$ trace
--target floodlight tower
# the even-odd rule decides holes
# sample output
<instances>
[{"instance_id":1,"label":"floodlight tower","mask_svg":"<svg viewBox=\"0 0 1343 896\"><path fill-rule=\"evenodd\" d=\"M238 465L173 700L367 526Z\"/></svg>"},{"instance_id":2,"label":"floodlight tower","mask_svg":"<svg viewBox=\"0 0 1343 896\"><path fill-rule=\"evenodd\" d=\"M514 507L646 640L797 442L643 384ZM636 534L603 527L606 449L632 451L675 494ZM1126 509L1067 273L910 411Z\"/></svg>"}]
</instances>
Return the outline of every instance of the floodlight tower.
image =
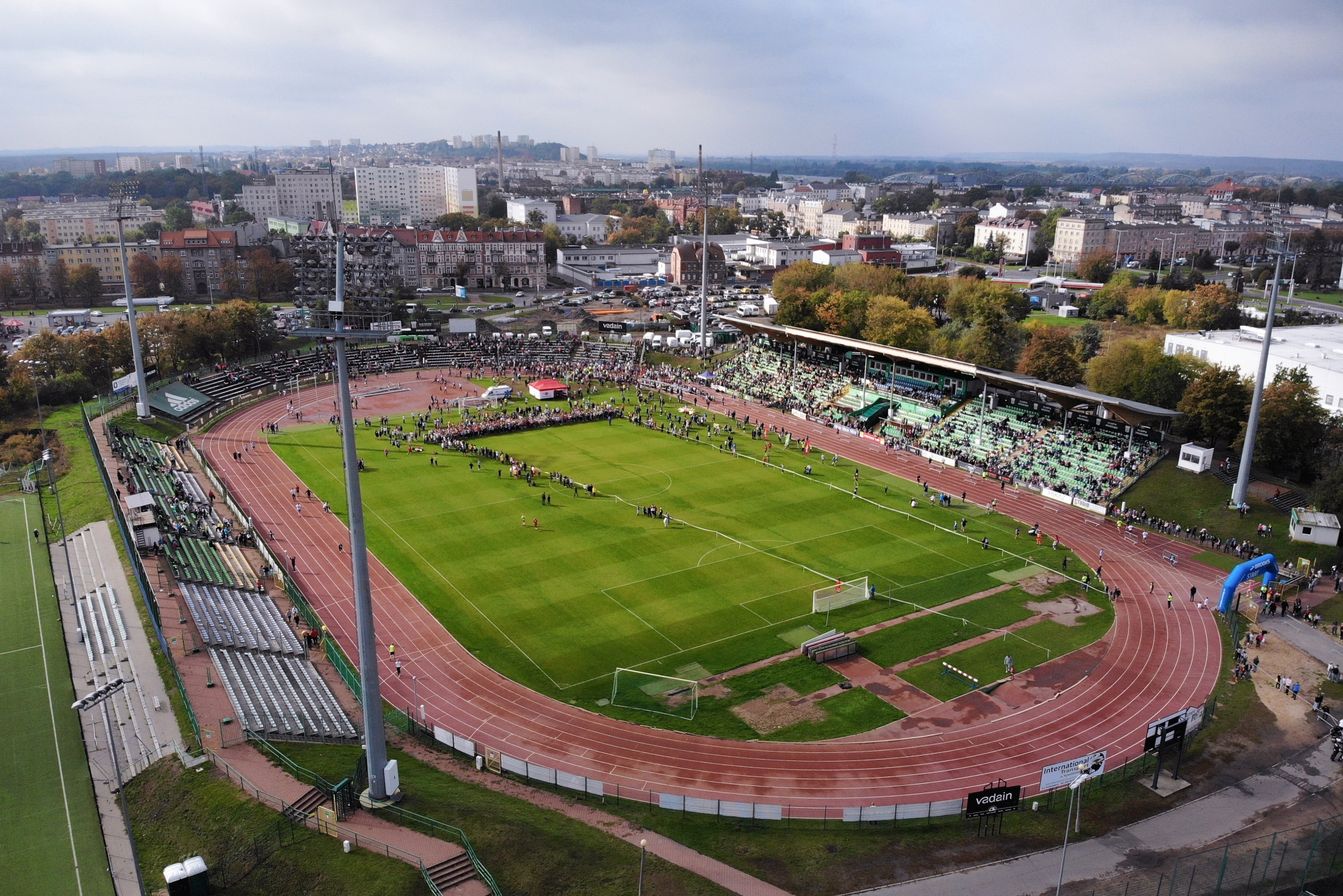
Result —
<instances>
[{"instance_id":1,"label":"floodlight tower","mask_svg":"<svg viewBox=\"0 0 1343 896\"><path fill-rule=\"evenodd\" d=\"M698 175L702 192L703 212L703 230L700 313L699 326L699 355L706 356L711 352L705 341L707 334L707 299L709 252L708 229L709 204L708 187L704 175L702 143L699 150Z\"/></svg>"},{"instance_id":2,"label":"floodlight tower","mask_svg":"<svg viewBox=\"0 0 1343 896\"><path fill-rule=\"evenodd\" d=\"M347 345L348 341L381 341L387 334L367 328L351 328L346 325L353 315L345 308L345 234L339 231L335 242L336 264L336 298L327 304L328 326L307 327L296 331L296 335L316 337L334 343L336 355L337 389L348 505L352 572L355 602L362 712L369 786L368 801L375 806L398 798L398 794L388 792L385 779L387 757L375 631L373 619L359 465L355 442L355 423L352 410L348 371Z\"/></svg>"},{"instance_id":3,"label":"floodlight tower","mask_svg":"<svg viewBox=\"0 0 1343 896\"><path fill-rule=\"evenodd\" d=\"M124 221L131 216L128 206L132 205L139 186L135 180L129 180L113 188L108 215L116 221L121 260L123 287L127 305L127 317L137 389L136 414L138 419L145 420L151 417L145 371L138 331L134 299L129 270L128 256L124 234Z\"/></svg>"},{"instance_id":4,"label":"floodlight tower","mask_svg":"<svg viewBox=\"0 0 1343 896\"><path fill-rule=\"evenodd\" d=\"M1263 338L1258 367L1236 482L1233 488L1231 503L1235 508L1245 504L1247 495L1255 443L1271 345L1272 334L1284 257L1286 253L1280 218L1275 223L1276 258L1271 289L1268 302Z\"/></svg>"}]
</instances>

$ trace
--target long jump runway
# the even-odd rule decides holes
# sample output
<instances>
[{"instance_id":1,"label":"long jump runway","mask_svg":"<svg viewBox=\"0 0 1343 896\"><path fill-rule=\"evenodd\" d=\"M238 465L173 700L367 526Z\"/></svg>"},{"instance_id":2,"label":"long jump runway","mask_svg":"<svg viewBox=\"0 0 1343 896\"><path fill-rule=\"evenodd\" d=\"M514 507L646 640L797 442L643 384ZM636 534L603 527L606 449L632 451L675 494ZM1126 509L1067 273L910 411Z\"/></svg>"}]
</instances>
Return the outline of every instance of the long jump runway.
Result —
<instances>
[{"instance_id":1,"label":"long jump runway","mask_svg":"<svg viewBox=\"0 0 1343 896\"><path fill-rule=\"evenodd\" d=\"M952 800L999 778L1035 794L1041 767L1106 748L1113 764L1140 755L1148 722L1206 699L1220 670L1221 642L1213 613L1194 609L1186 597L1191 583L1205 594L1216 590L1217 572L1190 561L1194 547L1157 538L1139 548L1094 515L992 482L762 407L714 396L714 410L734 410L812 440L812 446L909 479L926 475L934 487L984 506L996 498L1000 512L1054 534L1094 568L1102 548L1107 583L1123 589L1112 629L1102 641L1083 651L1077 679L1042 700L1008 701L975 692L874 733L819 743L765 743L726 740L659 730L607 718L534 693L477 661L373 555L369 559L383 696L395 706L411 706L413 672L428 721L519 759L604 782L607 794L656 801L658 793L784 805L790 817L834 817L840 808ZM273 553L287 564L296 557L298 583L346 654L358 662L349 558L336 548L348 541L348 530L337 516L312 510L296 516L288 492L299 480L265 443L262 425L289 422L284 395L244 409L195 440L261 534L274 529ZM408 390L363 398L356 416L423 412L434 384L404 373L376 377L378 387L399 384ZM332 412L333 386L301 393L301 408L310 419L325 420ZM1057 678L1049 663L1016 677L1023 687ZM382 645L394 643L406 669L398 678ZM1169 611L1164 603L1167 590L1186 598ZM1163 550L1180 556L1178 568L1163 562ZM236 463L232 453L253 442L257 445Z\"/></svg>"}]
</instances>

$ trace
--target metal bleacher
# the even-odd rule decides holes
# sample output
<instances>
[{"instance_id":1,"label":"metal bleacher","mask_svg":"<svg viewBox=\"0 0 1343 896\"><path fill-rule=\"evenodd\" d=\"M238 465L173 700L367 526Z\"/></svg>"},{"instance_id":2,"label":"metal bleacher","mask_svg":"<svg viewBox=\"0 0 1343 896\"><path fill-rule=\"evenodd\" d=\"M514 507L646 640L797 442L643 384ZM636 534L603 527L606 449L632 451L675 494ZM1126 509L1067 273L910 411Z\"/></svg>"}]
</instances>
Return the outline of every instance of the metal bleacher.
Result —
<instances>
[{"instance_id":1,"label":"metal bleacher","mask_svg":"<svg viewBox=\"0 0 1343 896\"><path fill-rule=\"evenodd\" d=\"M304 649L269 597L262 593L209 584L182 583L182 592L205 643L211 645L301 655Z\"/></svg>"},{"instance_id":2,"label":"metal bleacher","mask_svg":"<svg viewBox=\"0 0 1343 896\"><path fill-rule=\"evenodd\" d=\"M281 739L288 737L309 738L354 739L357 735L353 726L326 685L306 658L265 652L251 652L211 647L209 653L221 675L223 685L245 729Z\"/></svg>"}]
</instances>

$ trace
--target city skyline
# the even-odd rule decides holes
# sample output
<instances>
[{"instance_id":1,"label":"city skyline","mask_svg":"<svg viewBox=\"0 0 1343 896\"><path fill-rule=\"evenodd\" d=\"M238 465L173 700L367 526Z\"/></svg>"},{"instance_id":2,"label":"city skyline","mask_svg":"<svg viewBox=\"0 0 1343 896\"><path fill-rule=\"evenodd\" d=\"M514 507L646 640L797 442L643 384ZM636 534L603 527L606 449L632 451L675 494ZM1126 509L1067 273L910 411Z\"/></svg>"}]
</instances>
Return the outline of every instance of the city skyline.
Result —
<instances>
[{"instance_id":1,"label":"city skyline","mask_svg":"<svg viewBox=\"0 0 1343 896\"><path fill-rule=\"evenodd\" d=\"M710 155L781 154L840 156L1141 152L1335 159L1343 125L1323 112L1343 98L1343 63L1333 51L1343 33L1343 19L1328 0L1288 0L1272 20L1250 2L1187 2L1173 9L1150 0L1123 0L1105 7L1048 0L1022 16L994 4L957 0L932 7L741 3L722 8L694 2L672 14L647 8L582 1L559 6L524 1L466 17L456 8L425 8L410 16L387 16L355 3L265 5L247 2L228 8L76 3L79 13L57 21L36 9L12 8L0 55L7 62L10 129L0 143L9 150L146 145L305 145L309 139L360 136L367 142L415 142L496 130L633 156L660 145L688 154L701 142Z\"/></svg>"}]
</instances>

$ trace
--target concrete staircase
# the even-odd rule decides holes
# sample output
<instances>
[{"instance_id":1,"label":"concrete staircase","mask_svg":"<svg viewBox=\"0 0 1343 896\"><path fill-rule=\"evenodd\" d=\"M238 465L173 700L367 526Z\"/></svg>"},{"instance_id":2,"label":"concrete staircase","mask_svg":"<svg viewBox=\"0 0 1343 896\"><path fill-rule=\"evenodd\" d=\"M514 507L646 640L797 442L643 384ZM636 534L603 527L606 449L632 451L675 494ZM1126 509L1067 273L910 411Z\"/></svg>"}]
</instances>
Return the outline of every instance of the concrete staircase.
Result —
<instances>
[{"instance_id":1,"label":"concrete staircase","mask_svg":"<svg viewBox=\"0 0 1343 896\"><path fill-rule=\"evenodd\" d=\"M426 874L439 892L445 896L489 896L490 890L477 876L473 865L465 852L460 852L455 856L427 869Z\"/></svg>"}]
</instances>

